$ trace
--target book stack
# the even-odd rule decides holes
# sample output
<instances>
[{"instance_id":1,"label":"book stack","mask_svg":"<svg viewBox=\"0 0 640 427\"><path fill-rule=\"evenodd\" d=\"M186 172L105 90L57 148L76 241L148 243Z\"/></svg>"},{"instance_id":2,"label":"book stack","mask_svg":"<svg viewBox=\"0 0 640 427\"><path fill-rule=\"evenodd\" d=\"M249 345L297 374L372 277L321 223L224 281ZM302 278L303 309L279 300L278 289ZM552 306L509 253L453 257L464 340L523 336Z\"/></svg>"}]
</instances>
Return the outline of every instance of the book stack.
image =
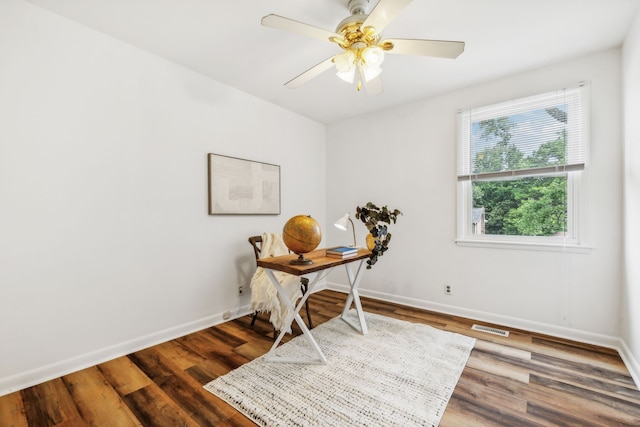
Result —
<instances>
[{"instance_id":1,"label":"book stack","mask_svg":"<svg viewBox=\"0 0 640 427\"><path fill-rule=\"evenodd\" d=\"M352 247L338 246L340 247L336 247L330 248L326 250L326 256L334 258L341 258L341 259L353 257L358 254L358 248Z\"/></svg>"}]
</instances>

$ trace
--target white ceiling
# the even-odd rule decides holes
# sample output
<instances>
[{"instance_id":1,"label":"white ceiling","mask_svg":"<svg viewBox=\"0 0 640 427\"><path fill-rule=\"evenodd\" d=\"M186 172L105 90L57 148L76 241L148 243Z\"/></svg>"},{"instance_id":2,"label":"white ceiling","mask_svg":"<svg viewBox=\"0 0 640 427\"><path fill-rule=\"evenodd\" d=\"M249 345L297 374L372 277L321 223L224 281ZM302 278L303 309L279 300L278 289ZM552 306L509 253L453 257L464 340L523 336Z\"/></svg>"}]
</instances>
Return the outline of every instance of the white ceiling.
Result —
<instances>
[{"instance_id":1,"label":"white ceiling","mask_svg":"<svg viewBox=\"0 0 640 427\"><path fill-rule=\"evenodd\" d=\"M261 26L261 16L273 13L333 31L340 20L349 16L346 0L28 0L32 3L189 68L202 74L322 123L331 123L357 115L416 100L488 80L620 45L640 4L639 0L413 0L384 31L385 38L416 38L466 41L465 52L455 60L397 55L388 55L383 65L382 80L385 92L371 97L338 79L331 69L298 89L286 89L283 84L312 66L339 52L337 45Z\"/></svg>"}]
</instances>

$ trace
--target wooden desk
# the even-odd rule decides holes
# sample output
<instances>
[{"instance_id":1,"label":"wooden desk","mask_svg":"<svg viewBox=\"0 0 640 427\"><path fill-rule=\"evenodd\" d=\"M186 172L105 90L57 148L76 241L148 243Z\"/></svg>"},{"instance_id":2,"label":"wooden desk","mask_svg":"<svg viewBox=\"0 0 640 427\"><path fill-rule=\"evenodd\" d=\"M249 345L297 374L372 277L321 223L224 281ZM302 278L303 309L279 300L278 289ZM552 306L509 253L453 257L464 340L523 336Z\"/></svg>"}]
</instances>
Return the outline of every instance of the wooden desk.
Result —
<instances>
[{"instance_id":1,"label":"wooden desk","mask_svg":"<svg viewBox=\"0 0 640 427\"><path fill-rule=\"evenodd\" d=\"M325 248L305 254L305 258L314 262L310 265L291 265L290 261L297 258L295 254L269 258L258 259L257 266L264 268L277 291L287 305L291 313L285 323L272 347L265 357L266 360L274 362L297 363L316 363L327 364L327 359L299 314L300 310L320 279L326 276L318 273L343 265L345 266L350 286L350 290L340 317L353 328L364 335L368 332L358 292L358 287L362 273L366 265L365 261L372 253L368 250L359 248L358 255L343 259L327 257ZM276 356L274 352L294 320L309 340L319 359L310 359L288 358ZM290 301L274 274L274 270L298 276L315 273L315 277L309 284L306 292L294 308L294 302ZM352 322L345 316L353 303L355 303L359 325ZM352 263L358 262L355 274L352 268Z\"/></svg>"}]
</instances>

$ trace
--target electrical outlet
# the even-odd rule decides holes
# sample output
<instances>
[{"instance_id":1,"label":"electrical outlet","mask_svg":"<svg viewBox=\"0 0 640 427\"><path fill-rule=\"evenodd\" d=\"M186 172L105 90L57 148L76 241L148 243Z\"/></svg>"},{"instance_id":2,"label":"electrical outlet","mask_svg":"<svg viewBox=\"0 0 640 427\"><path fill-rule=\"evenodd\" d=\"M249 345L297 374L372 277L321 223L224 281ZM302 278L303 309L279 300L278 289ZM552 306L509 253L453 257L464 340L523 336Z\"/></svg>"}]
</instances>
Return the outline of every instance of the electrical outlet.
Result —
<instances>
[{"instance_id":1,"label":"electrical outlet","mask_svg":"<svg viewBox=\"0 0 640 427\"><path fill-rule=\"evenodd\" d=\"M449 284L444 284L444 294L447 295L452 295L453 293L453 289L451 285Z\"/></svg>"},{"instance_id":2,"label":"electrical outlet","mask_svg":"<svg viewBox=\"0 0 640 427\"><path fill-rule=\"evenodd\" d=\"M244 293L244 287L243 285L239 285L238 288L238 295L243 295Z\"/></svg>"}]
</instances>

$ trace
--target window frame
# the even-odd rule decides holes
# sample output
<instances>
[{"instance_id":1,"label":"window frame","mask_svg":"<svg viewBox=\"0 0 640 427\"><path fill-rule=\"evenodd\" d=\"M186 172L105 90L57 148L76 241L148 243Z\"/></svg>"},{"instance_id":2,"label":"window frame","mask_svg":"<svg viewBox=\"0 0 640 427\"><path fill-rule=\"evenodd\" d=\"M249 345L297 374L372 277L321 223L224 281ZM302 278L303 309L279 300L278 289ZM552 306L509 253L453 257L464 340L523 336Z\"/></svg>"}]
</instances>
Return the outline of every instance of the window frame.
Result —
<instances>
[{"instance_id":1,"label":"window frame","mask_svg":"<svg viewBox=\"0 0 640 427\"><path fill-rule=\"evenodd\" d=\"M471 173L473 159L470 158L471 126L477 121L508 116L518 112L514 111L505 114L504 103L497 103L476 109L459 110L457 116L457 149L456 158L458 163L457 202L457 237L455 241L458 246L555 251L587 252L591 249L588 243L588 189L587 180L588 170L587 165L589 142L589 82L580 82L578 86L582 111L580 132L583 139L581 145L583 152L582 167L571 166L558 170L554 173L516 173L509 177L501 177L484 180L491 181L507 179L518 179L527 176L567 176L567 232L565 236L535 236L474 234L472 220L473 197L472 192L472 182L479 176ZM518 105L531 101L529 110L539 108L546 103L539 98L544 98L554 92L549 92L508 102ZM472 112L480 110L479 118L472 120L468 117ZM468 178L460 174L465 166L468 170ZM496 110L492 115L490 110Z\"/></svg>"}]
</instances>

